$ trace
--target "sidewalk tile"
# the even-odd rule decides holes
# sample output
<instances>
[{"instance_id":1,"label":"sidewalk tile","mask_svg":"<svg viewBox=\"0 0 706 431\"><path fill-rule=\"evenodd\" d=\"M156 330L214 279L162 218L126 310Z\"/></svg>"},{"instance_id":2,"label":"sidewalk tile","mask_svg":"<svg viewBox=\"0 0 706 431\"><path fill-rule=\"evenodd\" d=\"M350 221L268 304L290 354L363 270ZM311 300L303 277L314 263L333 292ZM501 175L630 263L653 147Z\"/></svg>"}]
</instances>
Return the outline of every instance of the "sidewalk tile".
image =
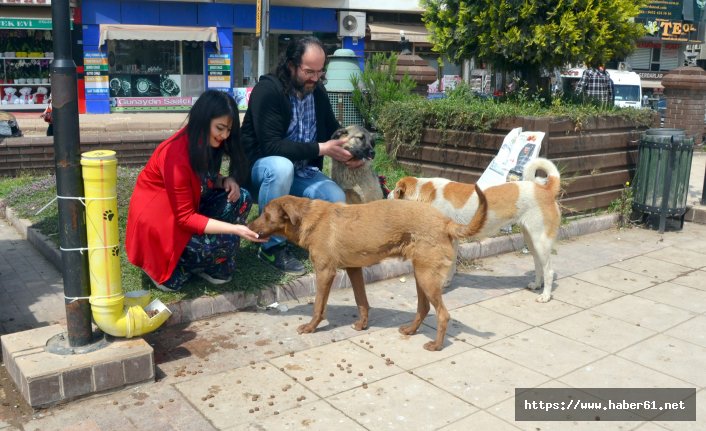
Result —
<instances>
[{"instance_id":1,"label":"sidewalk tile","mask_svg":"<svg viewBox=\"0 0 706 431\"><path fill-rule=\"evenodd\" d=\"M327 397L365 384L369 384L395 374L404 372L397 364L387 363L386 359L363 348L349 340L345 340L323 346L272 359L270 363L311 391L322 397Z\"/></svg>"},{"instance_id":2,"label":"sidewalk tile","mask_svg":"<svg viewBox=\"0 0 706 431\"><path fill-rule=\"evenodd\" d=\"M656 281L668 281L690 272L691 268L681 265L674 264L657 259L641 256L611 264L611 266L627 270L639 274L645 275Z\"/></svg>"},{"instance_id":3,"label":"sidewalk tile","mask_svg":"<svg viewBox=\"0 0 706 431\"><path fill-rule=\"evenodd\" d=\"M560 381L574 388L591 388L600 383L600 387L611 388L688 388L694 386L684 381L643 366L615 355L611 355L600 359L558 379Z\"/></svg>"},{"instance_id":4,"label":"sidewalk tile","mask_svg":"<svg viewBox=\"0 0 706 431\"><path fill-rule=\"evenodd\" d=\"M630 324L658 331L663 331L695 316L693 312L674 307L648 299L633 295L627 295L609 302L593 307L592 310L621 320Z\"/></svg>"},{"instance_id":5,"label":"sidewalk tile","mask_svg":"<svg viewBox=\"0 0 706 431\"><path fill-rule=\"evenodd\" d=\"M702 389L706 384L706 373L702 372L706 367L706 348L669 336L660 334L647 340L643 341L616 354L628 360L633 361L666 374L696 385Z\"/></svg>"},{"instance_id":6,"label":"sidewalk tile","mask_svg":"<svg viewBox=\"0 0 706 431\"><path fill-rule=\"evenodd\" d=\"M706 316L700 315L677 326L665 332L665 335L669 335L701 346L706 348Z\"/></svg>"},{"instance_id":7,"label":"sidewalk tile","mask_svg":"<svg viewBox=\"0 0 706 431\"><path fill-rule=\"evenodd\" d=\"M280 413L276 415L253 421L233 427L226 428L226 431L230 430L275 431L291 430L324 431L333 431L337 430L344 431L365 431L366 429L348 417L343 413L324 401L317 401L312 403L303 405Z\"/></svg>"},{"instance_id":8,"label":"sidewalk tile","mask_svg":"<svg viewBox=\"0 0 706 431\"><path fill-rule=\"evenodd\" d=\"M580 311L581 309L561 301L554 299L546 303L538 303L536 300L538 294L532 291L526 290L523 290L478 303L481 306L512 318L519 320L528 324L537 326L566 316Z\"/></svg>"},{"instance_id":9,"label":"sidewalk tile","mask_svg":"<svg viewBox=\"0 0 706 431\"><path fill-rule=\"evenodd\" d=\"M439 431L458 431L481 430L504 431L516 431L520 429L485 411L478 411L463 419L440 429Z\"/></svg>"},{"instance_id":10,"label":"sidewalk tile","mask_svg":"<svg viewBox=\"0 0 706 431\"><path fill-rule=\"evenodd\" d=\"M507 360L500 356L482 349L478 348L439 361L414 370L414 374L428 381L434 385L480 408L486 408L513 396L515 387L534 387L551 379L546 374L545 370L540 370L543 374L533 370L537 368L534 361L526 364L529 368Z\"/></svg>"},{"instance_id":11,"label":"sidewalk tile","mask_svg":"<svg viewBox=\"0 0 706 431\"><path fill-rule=\"evenodd\" d=\"M625 293L631 293L656 285L659 281L645 275L637 274L630 271L612 266L605 266L593 270L580 273L573 276L575 278Z\"/></svg>"},{"instance_id":12,"label":"sidewalk tile","mask_svg":"<svg viewBox=\"0 0 706 431\"><path fill-rule=\"evenodd\" d=\"M423 324L415 335L409 336L401 334L398 328L390 328L351 338L350 342L367 350L387 362L388 359L398 366L406 370L413 369L457 354L474 348L472 346L457 339L452 339L448 332L442 350L433 352L425 350L422 346L427 342L432 341L436 335L436 329Z\"/></svg>"},{"instance_id":13,"label":"sidewalk tile","mask_svg":"<svg viewBox=\"0 0 706 431\"><path fill-rule=\"evenodd\" d=\"M530 367L534 370L552 377L556 378L607 355L606 353L587 345L554 333L542 328L533 328L531 329L484 346L484 349L501 357ZM523 388L527 385L515 385Z\"/></svg>"},{"instance_id":14,"label":"sidewalk tile","mask_svg":"<svg viewBox=\"0 0 706 431\"><path fill-rule=\"evenodd\" d=\"M576 278L572 277L567 277L556 281L553 293L553 298L582 308L589 308L594 306L611 300L623 295L623 293L619 291L611 289Z\"/></svg>"},{"instance_id":15,"label":"sidewalk tile","mask_svg":"<svg viewBox=\"0 0 706 431\"><path fill-rule=\"evenodd\" d=\"M218 429L225 429L269 417L301 405L305 405L316 401L320 398L271 364L261 362L216 374L204 375L193 380L175 385L177 390Z\"/></svg>"},{"instance_id":16,"label":"sidewalk tile","mask_svg":"<svg viewBox=\"0 0 706 431\"><path fill-rule=\"evenodd\" d=\"M543 328L558 334L608 352L615 352L653 335L654 331L607 316L591 310L586 310L579 313L545 324Z\"/></svg>"},{"instance_id":17,"label":"sidewalk tile","mask_svg":"<svg viewBox=\"0 0 706 431\"><path fill-rule=\"evenodd\" d=\"M673 283L663 283L637 293L634 295L669 305L698 313L702 313L706 312L706 291L704 291Z\"/></svg>"},{"instance_id":18,"label":"sidewalk tile","mask_svg":"<svg viewBox=\"0 0 706 431\"><path fill-rule=\"evenodd\" d=\"M644 256L696 269L705 268L706 266L706 254L678 247L668 247L644 255Z\"/></svg>"},{"instance_id":19,"label":"sidewalk tile","mask_svg":"<svg viewBox=\"0 0 706 431\"><path fill-rule=\"evenodd\" d=\"M697 270L691 272L687 274L671 280L672 283L683 285L697 289L706 290L706 271L702 270Z\"/></svg>"},{"instance_id":20,"label":"sidewalk tile","mask_svg":"<svg viewBox=\"0 0 706 431\"><path fill-rule=\"evenodd\" d=\"M447 329L447 336L454 338L478 347L506 337L529 329L530 325L495 312L477 304L473 304L468 306L453 310L451 314L452 318Z\"/></svg>"},{"instance_id":21,"label":"sidewalk tile","mask_svg":"<svg viewBox=\"0 0 706 431\"><path fill-rule=\"evenodd\" d=\"M462 418L476 411L476 408L460 400L456 397L412 374L402 373L371 384L366 387L359 387L330 397L328 401L347 415L371 430L433 430Z\"/></svg>"}]
</instances>

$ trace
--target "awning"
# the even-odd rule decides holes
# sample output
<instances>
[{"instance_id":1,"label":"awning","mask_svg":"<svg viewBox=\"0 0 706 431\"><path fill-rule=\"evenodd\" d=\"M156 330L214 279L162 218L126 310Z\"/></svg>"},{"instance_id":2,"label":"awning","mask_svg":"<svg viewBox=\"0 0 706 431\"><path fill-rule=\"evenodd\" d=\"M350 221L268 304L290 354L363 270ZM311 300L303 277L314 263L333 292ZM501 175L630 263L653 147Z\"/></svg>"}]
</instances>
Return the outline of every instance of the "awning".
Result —
<instances>
[{"instance_id":1,"label":"awning","mask_svg":"<svg viewBox=\"0 0 706 431\"><path fill-rule=\"evenodd\" d=\"M403 31L406 39L411 42L420 43L430 43L428 32L426 28L422 25L413 25L378 23L372 24L373 23L367 25L369 27L371 40L390 41L399 42L401 37L401 31Z\"/></svg>"},{"instance_id":2,"label":"awning","mask_svg":"<svg viewBox=\"0 0 706 431\"><path fill-rule=\"evenodd\" d=\"M100 24L100 33L99 46L102 46L106 40L140 40L163 41L190 41L215 42L218 46L218 40L216 27L192 27L170 26L138 25L114 24Z\"/></svg>"},{"instance_id":3,"label":"awning","mask_svg":"<svg viewBox=\"0 0 706 431\"><path fill-rule=\"evenodd\" d=\"M661 81L653 80L649 80L643 79L642 78L641 83L642 88L662 89L665 88L661 85Z\"/></svg>"}]
</instances>

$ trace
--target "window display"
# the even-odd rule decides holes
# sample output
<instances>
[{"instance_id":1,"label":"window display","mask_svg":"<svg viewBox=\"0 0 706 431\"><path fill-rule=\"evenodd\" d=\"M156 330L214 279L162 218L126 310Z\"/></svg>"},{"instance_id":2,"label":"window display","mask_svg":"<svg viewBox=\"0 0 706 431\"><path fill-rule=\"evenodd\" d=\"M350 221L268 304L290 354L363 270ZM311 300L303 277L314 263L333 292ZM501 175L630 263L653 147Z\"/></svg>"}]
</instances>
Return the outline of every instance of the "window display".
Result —
<instances>
[{"instance_id":1,"label":"window display","mask_svg":"<svg viewBox=\"0 0 706 431\"><path fill-rule=\"evenodd\" d=\"M189 108L191 97L198 96L203 90L203 43L187 41L151 41L109 40L107 44L108 50L109 79L108 86L113 111L155 109L166 107L173 109Z\"/></svg>"},{"instance_id":2,"label":"window display","mask_svg":"<svg viewBox=\"0 0 706 431\"><path fill-rule=\"evenodd\" d=\"M44 109L49 93L50 83L49 74L51 61L53 57L51 30L20 30L0 29L0 108L4 107L8 109L7 105L12 105L10 109Z\"/></svg>"}]
</instances>

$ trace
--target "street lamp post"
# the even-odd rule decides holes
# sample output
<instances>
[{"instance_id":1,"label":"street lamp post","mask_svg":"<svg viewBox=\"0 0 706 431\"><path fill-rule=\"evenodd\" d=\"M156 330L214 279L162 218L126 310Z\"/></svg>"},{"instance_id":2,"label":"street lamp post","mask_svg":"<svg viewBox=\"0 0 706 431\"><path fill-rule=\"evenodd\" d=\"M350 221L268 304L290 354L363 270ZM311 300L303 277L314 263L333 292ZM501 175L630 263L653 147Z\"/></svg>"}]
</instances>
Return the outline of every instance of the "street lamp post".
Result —
<instances>
[{"instance_id":1,"label":"street lamp post","mask_svg":"<svg viewBox=\"0 0 706 431\"><path fill-rule=\"evenodd\" d=\"M59 221L59 235L61 251L68 338L69 345L73 347L84 346L91 342L92 334L90 305L88 299L90 292L87 253L83 252L87 244L86 233L85 209L80 198L84 197L80 160L80 144L76 66L72 58L71 47L70 16L69 0L54 0L51 4L54 53L54 59L51 66L52 110L54 129L54 145Z\"/></svg>"}]
</instances>

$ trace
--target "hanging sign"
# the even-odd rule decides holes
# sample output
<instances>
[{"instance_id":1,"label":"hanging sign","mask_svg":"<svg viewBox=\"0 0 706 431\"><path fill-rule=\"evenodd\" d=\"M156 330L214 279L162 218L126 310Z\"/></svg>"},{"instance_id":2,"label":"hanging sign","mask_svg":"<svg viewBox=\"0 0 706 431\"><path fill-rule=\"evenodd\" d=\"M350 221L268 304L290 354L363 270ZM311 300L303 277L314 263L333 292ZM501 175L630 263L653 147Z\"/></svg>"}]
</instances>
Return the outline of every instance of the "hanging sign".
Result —
<instances>
[{"instance_id":1,"label":"hanging sign","mask_svg":"<svg viewBox=\"0 0 706 431\"><path fill-rule=\"evenodd\" d=\"M208 75L207 80L207 87L210 89L217 89L228 92L232 92L231 85L231 59L230 54L209 54L207 68Z\"/></svg>"},{"instance_id":2,"label":"hanging sign","mask_svg":"<svg viewBox=\"0 0 706 431\"><path fill-rule=\"evenodd\" d=\"M97 51L89 51L84 54L84 68L85 74L84 78L86 94L91 95L103 96L107 97L109 93L108 60L107 57L104 53Z\"/></svg>"}]
</instances>

